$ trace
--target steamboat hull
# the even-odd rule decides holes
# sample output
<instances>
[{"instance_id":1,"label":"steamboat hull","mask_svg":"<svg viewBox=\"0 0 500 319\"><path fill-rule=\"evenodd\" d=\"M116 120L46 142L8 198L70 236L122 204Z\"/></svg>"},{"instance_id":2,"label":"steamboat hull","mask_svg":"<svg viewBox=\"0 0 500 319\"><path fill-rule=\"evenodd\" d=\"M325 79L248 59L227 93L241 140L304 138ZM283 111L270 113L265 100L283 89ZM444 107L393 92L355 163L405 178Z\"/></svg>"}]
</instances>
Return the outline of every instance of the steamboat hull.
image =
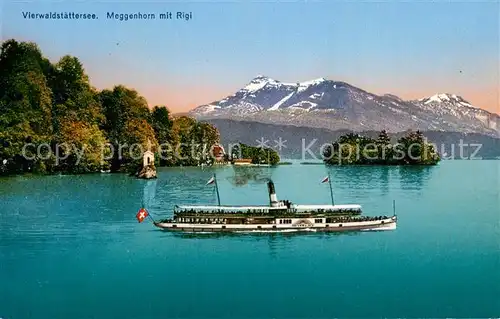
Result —
<instances>
[{"instance_id":1,"label":"steamboat hull","mask_svg":"<svg viewBox=\"0 0 500 319\"><path fill-rule=\"evenodd\" d=\"M239 233L246 232L250 233L283 232L338 232L361 231L375 231L392 230L396 229L397 221L396 216L384 219L373 221L350 222L327 224L302 222L294 224L209 224L171 223L156 222L154 225L164 231L181 232L202 232L206 233L215 232L230 232Z\"/></svg>"}]
</instances>

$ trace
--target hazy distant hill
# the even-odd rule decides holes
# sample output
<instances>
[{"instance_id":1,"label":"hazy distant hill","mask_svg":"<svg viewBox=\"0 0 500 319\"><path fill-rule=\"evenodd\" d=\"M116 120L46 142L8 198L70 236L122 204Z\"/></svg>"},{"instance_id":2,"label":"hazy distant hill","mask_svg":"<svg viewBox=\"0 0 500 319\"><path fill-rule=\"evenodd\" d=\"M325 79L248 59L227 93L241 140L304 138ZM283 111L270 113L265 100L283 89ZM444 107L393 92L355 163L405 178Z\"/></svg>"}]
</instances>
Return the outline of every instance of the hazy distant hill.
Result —
<instances>
[{"instance_id":1,"label":"hazy distant hill","mask_svg":"<svg viewBox=\"0 0 500 319\"><path fill-rule=\"evenodd\" d=\"M320 151L321 144L329 143L336 140L339 136L351 131L345 130L340 130L334 131L321 128L302 127L287 125L281 125L261 123L257 122L222 119L211 119L207 120L219 129L221 136L221 141L226 148L229 143L237 143L239 142L251 145L257 145L262 139L269 142L265 144L279 151L281 156L287 158L302 158L302 150L312 145L309 149L319 157ZM481 148L476 156L480 156L484 158L492 158L500 156L500 139L476 133L467 133L432 131L423 131L424 135L428 138L430 142L437 144L437 150L443 156L445 152L448 156L452 156L452 145L455 145L455 157L460 156L460 151L459 144L482 144ZM467 147L463 146L464 156L469 156L478 148L474 146ZM364 131L363 134L374 137L378 135L379 131ZM391 134L391 138L395 140L404 134L404 132ZM277 144L281 137L282 142L286 147L279 148ZM306 153L306 159L310 159L314 158L310 154Z\"/></svg>"}]
</instances>

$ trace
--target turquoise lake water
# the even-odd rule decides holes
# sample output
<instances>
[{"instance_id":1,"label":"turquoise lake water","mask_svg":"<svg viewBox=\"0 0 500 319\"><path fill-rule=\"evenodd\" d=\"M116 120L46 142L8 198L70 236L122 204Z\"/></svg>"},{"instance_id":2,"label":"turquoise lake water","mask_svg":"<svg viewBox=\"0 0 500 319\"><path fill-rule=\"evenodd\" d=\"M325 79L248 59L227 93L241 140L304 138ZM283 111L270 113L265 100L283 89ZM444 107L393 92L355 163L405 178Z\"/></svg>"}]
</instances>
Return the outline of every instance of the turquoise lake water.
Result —
<instances>
[{"instance_id":1,"label":"turquoise lake water","mask_svg":"<svg viewBox=\"0 0 500 319\"><path fill-rule=\"evenodd\" d=\"M279 198L299 203L330 203L328 184L319 184L328 170L323 166L299 164L247 171L230 167L215 169L183 168L161 169L156 181L137 180L126 175L104 174L81 176L17 177L0 179L0 318L258 318L405 317L500 317L500 161L445 161L434 167L344 167L330 168L336 203L362 203L366 215L392 214L392 199L396 200L399 227L394 231L339 234L184 235L160 232L148 221L138 225L135 214L143 202L155 218L168 217L175 203L215 203L214 188L204 184L216 171L222 204L267 204L268 200L264 178L273 177Z\"/></svg>"}]
</instances>

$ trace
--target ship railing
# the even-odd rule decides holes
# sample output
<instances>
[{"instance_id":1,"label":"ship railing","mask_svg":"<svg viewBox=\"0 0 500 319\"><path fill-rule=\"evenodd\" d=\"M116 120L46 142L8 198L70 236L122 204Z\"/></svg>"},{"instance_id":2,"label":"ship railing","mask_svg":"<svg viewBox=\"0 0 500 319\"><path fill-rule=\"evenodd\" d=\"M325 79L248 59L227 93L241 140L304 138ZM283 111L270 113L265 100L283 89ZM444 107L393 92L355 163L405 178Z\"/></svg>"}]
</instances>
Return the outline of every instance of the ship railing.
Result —
<instances>
[{"instance_id":1,"label":"ship railing","mask_svg":"<svg viewBox=\"0 0 500 319\"><path fill-rule=\"evenodd\" d=\"M390 218L390 217L383 215L385 216L357 216L353 217L349 216L342 216L336 217L326 218L326 222L329 223L351 222L355 222L376 221L388 219Z\"/></svg>"},{"instance_id":2,"label":"ship railing","mask_svg":"<svg viewBox=\"0 0 500 319\"><path fill-rule=\"evenodd\" d=\"M211 214L215 215L219 214L230 215L237 215L262 216L272 215L275 216L284 216L297 214L302 215L316 215L314 216L323 215L360 215L362 210L354 209L344 209L313 211L298 211L294 209L270 210L266 209L258 210L236 210L232 211L228 210L209 210L187 209L183 210L174 210L174 214L179 215L202 215Z\"/></svg>"}]
</instances>

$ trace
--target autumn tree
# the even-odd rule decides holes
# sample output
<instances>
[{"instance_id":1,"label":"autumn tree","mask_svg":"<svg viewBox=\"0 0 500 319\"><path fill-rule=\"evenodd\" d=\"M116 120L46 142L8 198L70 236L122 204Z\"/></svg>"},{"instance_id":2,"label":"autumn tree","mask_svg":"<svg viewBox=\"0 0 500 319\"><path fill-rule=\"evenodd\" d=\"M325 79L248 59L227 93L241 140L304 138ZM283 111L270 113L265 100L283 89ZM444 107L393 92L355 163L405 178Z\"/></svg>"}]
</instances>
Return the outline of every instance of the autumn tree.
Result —
<instances>
[{"instance_id":1,"label":"autumn tree","mask_svg":"<svg viewBox=\"0 0 500 319\"><path fill-rule=\"evenodd\" d=\"M182 116L174 119L171 132L170 149L168 153L168 160L172 160L177 165L199 165L203 163L209 164L213 163L212 148L220 142L220 136L218 130L212 124L199 122L192 118L186 116Z\"/></svg>"},{"instance_id":2,"label":"autumn tree","mask_svg":"<svg viewBox=\"0 0 500 319\"><path fill-rule=\"evenodd\" d=\"M125 150L120 156L123 163L129 171L133 172L141 165L143 153L148 150L154 153L158 151L158 143L153 129L145 119L132 119L127 123L125 133L122 140L124 142Z\"/></svg>"},{"instance_id":3,"label":"autumn tree","mask_svg":"<svg viewBox=\"0 0 500 319\"><path fill-rule=\"evenodd\" d=\"M108 158L110 151L107 145L107 141L103 133L96 124L91 124L80 121L74 121L70 120L66 122L62 122L60 135L63 143L57 145L58 157L59 164L58 168L60 171L72 173L85 173L98 171L106 164L105 160Z\"/></svg>"}]
</instances>

